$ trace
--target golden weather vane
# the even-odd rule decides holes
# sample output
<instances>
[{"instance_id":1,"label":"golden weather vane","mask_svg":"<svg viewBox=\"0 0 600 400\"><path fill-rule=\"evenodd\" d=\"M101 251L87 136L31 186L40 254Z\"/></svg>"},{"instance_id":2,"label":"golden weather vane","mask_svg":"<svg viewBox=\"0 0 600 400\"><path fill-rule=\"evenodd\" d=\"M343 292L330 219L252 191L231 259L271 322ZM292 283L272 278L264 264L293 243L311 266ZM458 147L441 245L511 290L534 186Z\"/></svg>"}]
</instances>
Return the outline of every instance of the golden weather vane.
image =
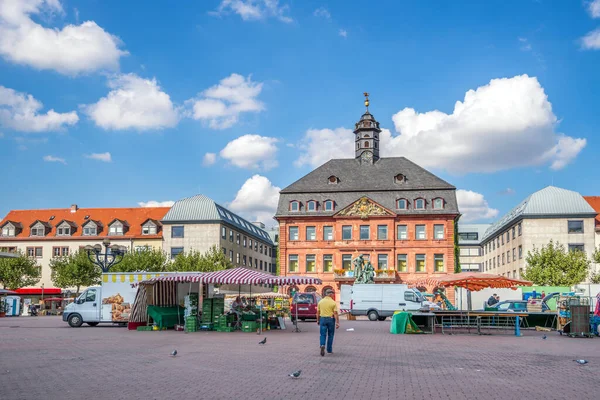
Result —
<instances>
[{"instance_id":1,"label":"golden weather vane","mask_svg":"<svg viewBox=\"0 0 600 400\"><path fill-rule=\"evenodd\" d=\"M369 98L369 93L367 92L365 92L363 93L365 97L365 101L364 103L367 109L368 112L369 103L370 105Z\"/></svg>"}]
</instances>

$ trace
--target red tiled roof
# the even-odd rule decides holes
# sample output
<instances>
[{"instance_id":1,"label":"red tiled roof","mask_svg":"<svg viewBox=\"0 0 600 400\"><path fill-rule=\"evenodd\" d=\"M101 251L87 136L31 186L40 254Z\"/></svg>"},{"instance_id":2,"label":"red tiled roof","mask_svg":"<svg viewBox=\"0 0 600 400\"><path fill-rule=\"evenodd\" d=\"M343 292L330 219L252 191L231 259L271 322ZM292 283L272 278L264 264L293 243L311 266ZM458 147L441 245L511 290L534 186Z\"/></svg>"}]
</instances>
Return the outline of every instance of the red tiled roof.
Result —
<instances>
[{"instance_id":1,"label":"red tiled roof","mask_svg":"<svg viewBox=\"0 0 600 400\"><path fill-rule=\"evenodd\" d=\"M590 205L595 211L599 213L596 217L595 220L596 230L600 229L600 196L583 196L584 198Z\"/></svg>"},{"instance_id":2,"label":"red tiled roof","mask_svg":"<svg viewBox=\"0 0 600 400\"><path fill-rule=\"evenodd\" d=\"M56 237L56 226L64 220L72 222L77 226L75 232L69 237L60 236L60 240L72 238L80 239L85 238L95 239L108 236L110 223L117 219L126 223L130 226L123 235L115 236L121 238L162 238L162 229L155 235L142 235L142 224L148 220L160 221L170 209L169 207L139 207L135 208L80 208L71 213L71 208L62 209L16 210L11 210L0 223L0 228L7 222L19 223L23 229L14 237L8 238L0 237L0 241L5 240L26 239L30 238L30 226L37 220L51 225L51 231L44 237L33 237L32 240L42 240ZM97 236L82 236L83 232L82 225L91 220L102 225L102 229Z\"/></svg>"}]
</instances>

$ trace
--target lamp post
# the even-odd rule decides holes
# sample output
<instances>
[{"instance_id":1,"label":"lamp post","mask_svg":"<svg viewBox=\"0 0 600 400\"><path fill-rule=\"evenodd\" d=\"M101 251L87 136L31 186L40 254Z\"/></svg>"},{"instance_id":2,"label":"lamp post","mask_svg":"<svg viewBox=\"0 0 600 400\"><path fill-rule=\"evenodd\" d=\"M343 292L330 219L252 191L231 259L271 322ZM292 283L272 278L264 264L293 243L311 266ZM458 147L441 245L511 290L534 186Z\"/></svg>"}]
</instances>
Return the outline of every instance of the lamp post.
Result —
<instances>
[{"instance_id":1,"label":"lamp post","mask_svg":"<svg viewBox=\"0 0 600 400\"><path fill-rule=\"evenodd\" d=\"M124 255L127 249L123 246L111 245L110 240L107 238L103 240L104 250L103 252L102 245L98 244L91 246L89 245L84 248L87 252L89 258L92 263L100 267L103 273L109 272L110 268L122 261Z\"/></svg>"}]
</instances>

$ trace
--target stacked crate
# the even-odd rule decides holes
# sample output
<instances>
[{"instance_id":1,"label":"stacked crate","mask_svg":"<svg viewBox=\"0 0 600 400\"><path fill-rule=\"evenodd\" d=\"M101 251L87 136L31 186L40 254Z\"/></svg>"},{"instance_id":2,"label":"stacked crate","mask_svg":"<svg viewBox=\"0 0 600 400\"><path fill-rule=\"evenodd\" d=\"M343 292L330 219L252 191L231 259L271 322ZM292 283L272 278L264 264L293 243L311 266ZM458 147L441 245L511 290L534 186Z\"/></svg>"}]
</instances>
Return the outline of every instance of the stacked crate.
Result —
<instances>
[{"instance_id":1,"label":"stacked crate","mask_svg":"<svg viewBox=\"0 0 600 400\"><path fill-rule=\"evenodd\" d=\"M185 318L185 332L197 332L198 330L198 326L197 317L195 316L189 316Z\"/></svg>"}]
</instances>

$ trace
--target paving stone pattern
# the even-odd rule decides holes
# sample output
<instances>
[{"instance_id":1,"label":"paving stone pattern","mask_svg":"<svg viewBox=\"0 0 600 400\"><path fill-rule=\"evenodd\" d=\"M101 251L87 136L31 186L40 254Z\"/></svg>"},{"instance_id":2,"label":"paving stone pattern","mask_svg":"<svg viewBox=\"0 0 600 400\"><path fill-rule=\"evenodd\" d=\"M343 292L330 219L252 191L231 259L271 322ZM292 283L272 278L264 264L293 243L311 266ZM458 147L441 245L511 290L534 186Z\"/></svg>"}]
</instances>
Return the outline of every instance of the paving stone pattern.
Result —
<instances>
[{"instance_id":1,"label":"paving stone pattern","mask_svg":"<svg viewBox=\"0 0 600 400\"><path fill-rule=\"evenodd\" d=\"M300 323L302 332L270 331L259 337L255 333L180 332L138 332L110 326L70 328L57 317L0 318L0 399L163 399L192 398L215 399L321 399L327 396L337 399L559 399L568 398L587 399L598 398L600 363L600 338L584 339L562 337L552 331L544 341L541 332L526 332L522 338L508 335L479 336L473 335L389 335L389 322L343 321L335 337L334 354L320 357L318 342L318 326L313 322ZM286 375L302 368L301 379L292 379ZM588 365L580 366L571 360L580 358L590 360ZM264 336L269 337L266 346L257 345ZM177 357L170 357L172 349L178 349Z\"/></svg>"}]
</instances>

